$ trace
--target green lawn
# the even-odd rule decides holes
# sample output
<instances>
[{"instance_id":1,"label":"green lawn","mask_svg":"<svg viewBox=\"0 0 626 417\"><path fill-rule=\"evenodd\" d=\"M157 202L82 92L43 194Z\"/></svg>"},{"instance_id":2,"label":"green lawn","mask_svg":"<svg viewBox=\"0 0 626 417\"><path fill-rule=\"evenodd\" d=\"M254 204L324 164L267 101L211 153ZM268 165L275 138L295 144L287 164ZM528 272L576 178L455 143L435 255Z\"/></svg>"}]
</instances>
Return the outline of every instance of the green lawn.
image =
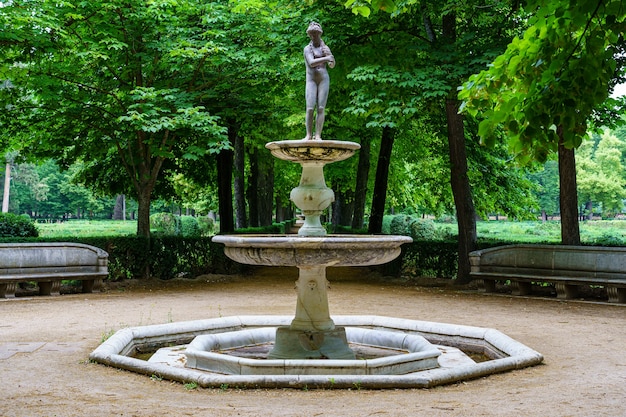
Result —
<instances>
[{"instance_id":1,"label":"green lawn","mask_svg":"<svg viewBox=\"0 0 626 417\"><path fill-rule=\"evenodd\" d=\"M37 223L36 225L39 231L41 237L50 237L54 238L69 237L84 237L107 236L116 236L135 235L137 228L137 221L99 220L70 220L62 223Z\"/></svg>"},{"instance_id":2,"label":"green lawn","mask_svg":"<svg viewBox=\"0 0 626 417\"><path fill-rule=\"evenodd\" d=\"M526 221L522 222L501 220L497 221L477 221L477 231L479 239L496 239L505 241L533 243L542 242L553 242L558 243L560 239L560 223L556 221ZM137 221L93 220L71 220L61 223L36 223L41 237L61 238L66 237L123 236L136 234ZM581 237L582 243L593 244L610 243L615 245L626 244L626 220L597 220L580 222ZM449 235L457 235L457 228L456 223L444 223L436 222L436 227Z\"/></svg>"},{"instance_id":3,"label":"green lawn","mask_svg":"<svg viewBox=\"0 0 626 417\"><path fill-rule=\"evenodd\" d=\"M530 243L547 242L560 243L560 223L556 221L508 221L504 220L496 221L477 221L477 233L479 238ZM626 244L626 220L596 220L580 222L581 239L583 243L591 244L598 243ZM449 234L457 234L457 226L453 223L436 223L436 227L443 230Z\"/></svg>"}]
</instances>

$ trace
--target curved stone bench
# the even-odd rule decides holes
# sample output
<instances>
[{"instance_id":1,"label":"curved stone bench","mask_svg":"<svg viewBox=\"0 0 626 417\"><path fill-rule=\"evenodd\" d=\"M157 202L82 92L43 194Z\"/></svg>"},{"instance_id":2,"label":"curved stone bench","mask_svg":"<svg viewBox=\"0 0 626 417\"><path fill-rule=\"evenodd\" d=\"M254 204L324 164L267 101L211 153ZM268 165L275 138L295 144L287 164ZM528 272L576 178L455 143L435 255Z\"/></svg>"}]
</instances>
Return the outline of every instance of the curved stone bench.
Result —
<instances>
[{"instance_id":1,"label":"curved stone bench","mask_svg":"<svg viewBox=\"0 0 626 417\"><path fill-rule=\"evenodd\" d=\"M103 280L108 274L108 253L102 249L85 244L62 242L53 242L49 243L0 243L0 298L14 298L18 282L38 282L40 295L60 295L61 280L82 280L82 292L99 291Z\"/></svg>"},{"instance_id":2,"label":"curved stone bench","mask_svg":"<svg viewBox=\"0 0 626 417\"><path fill-rule=\"evenodd\" d=\"M487 292L494 292L496 281L510 280L514 295L528 295L532 292L531 282L545 282L554 284L557 292L557 298L569 299L578 297L578 288L582 285L603 286L607 291L609 302L626 303L626 248L614 247L519 244L490 248L471 252L469 256L471 265L470 276L478 282L480 288Z\"/></svg>"}]
</instances>

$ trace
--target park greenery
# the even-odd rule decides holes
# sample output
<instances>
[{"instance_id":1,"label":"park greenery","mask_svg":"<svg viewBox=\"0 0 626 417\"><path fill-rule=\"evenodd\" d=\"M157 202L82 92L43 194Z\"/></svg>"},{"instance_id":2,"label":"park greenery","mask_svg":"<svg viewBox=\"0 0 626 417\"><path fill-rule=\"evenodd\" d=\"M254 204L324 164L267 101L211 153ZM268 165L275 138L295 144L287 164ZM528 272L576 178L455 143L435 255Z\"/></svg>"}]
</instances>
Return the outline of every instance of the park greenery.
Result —
<instances>
[{"instance_id":1,"label":"park greenery","mask_svg":"<svg viewBox=\"0 0 626 417\"><path fill-rule=\"evenodd\" d=\"M410 235L425 236L434 233L422 218L437 218L458 242L458 280L468 280L468 252L479 247L477 220L496 216L516 220L542 219L535 229L552 227L552 218L560 218L560 241L567 244L581 243L580 219L620 218L624 211L626 168L625 100L610 97L615 85L625 82L626 6L619 0L442 1L410 0L273 0L230 0L88 1L11 0L0 2L0 150L4 151L10 190L3 198L12 214L27 214L41 223L68 220L65 224L109 218L132 219L135 236L149 242L159 236L203 236L251 227L270 227L295 216L288 194L300 178L297 165L271 158L264 145L268 141L304 137L304 66L301 53L309 21L321 21L325 39L338 62L332 71L324 137L359 142L362 149L351 159L327 166L325 178L337 197L327 216L329 229L383 233L391 213L402 214Z\"/></svg>"}]
</instances>

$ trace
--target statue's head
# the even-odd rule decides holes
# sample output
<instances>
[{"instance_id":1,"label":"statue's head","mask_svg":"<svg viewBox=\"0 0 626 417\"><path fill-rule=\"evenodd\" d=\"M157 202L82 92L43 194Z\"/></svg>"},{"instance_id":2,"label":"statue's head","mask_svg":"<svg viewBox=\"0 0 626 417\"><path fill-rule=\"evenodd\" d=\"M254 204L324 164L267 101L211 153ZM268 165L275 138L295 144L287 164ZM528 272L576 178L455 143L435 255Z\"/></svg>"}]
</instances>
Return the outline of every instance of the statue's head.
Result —
<instances>
[{"instance_id":1,"label":"statue's head","mask_svg":"<svg viewBox=\"0 0 626 417\"><path fill-rule=\"evenodd\" d=\"M324 33L323 32L321 25L318 23L313 21L313 23L312 21L308 27L307 32L308 36L309 35L314 32L316 32L320 34Z\"/></svg>"}]
</instances>

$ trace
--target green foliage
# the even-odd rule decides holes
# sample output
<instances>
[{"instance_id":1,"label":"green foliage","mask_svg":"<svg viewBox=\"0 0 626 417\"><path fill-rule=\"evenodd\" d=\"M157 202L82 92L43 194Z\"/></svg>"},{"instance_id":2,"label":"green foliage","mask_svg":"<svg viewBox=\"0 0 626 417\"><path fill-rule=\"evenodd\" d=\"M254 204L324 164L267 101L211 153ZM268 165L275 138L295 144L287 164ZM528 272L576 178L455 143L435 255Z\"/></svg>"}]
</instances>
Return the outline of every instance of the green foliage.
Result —
<instances>
[{"instance_id":1,"label":"green foliage","mask_svg":"<svg viewBox=\"0 0 626 417\"><path fill-rule=\"evenodd\" d=\"M405 214L391 216L391 219L389 229L389 234L394 235L403 235L412 237L416 241L433 240L437 240L441 238L441 234L437 230L433 221L429 219L416 218Z\"/></svg>"},{"instance_id":2,"label":"green foliage","mask_svg":"<svg viewBox=\"0 0 626 417\"><path fill-rule=\"evenodd\" d=\"M182 237L196 237L201 236L202 232L200 228L196 217L192 216L180 216L181 232Z\"/></svg>"},{"instance_id":3,"label":"green foliage","mask_svg":"<svg viewBox=\"0 0 626 417\"><path fill-rule=\"evenodd\" d=\"M150 240L137 236L109 236L107 237L66 237L64 241L82 243L98 247L106 251L109 255L109 280L115 281L123 279L144 278L147 270L151 277L167 280L179 277L195 277L205 274L242 273L246 267L225 257L223 245L212 242L210 237L199 237L153 236ZM58 242L58 238L2 238L7 242Z\"/></svg>"},{"instance_id":4,"label":"green foliage","mask_svg":"<svg viewBox=\"0 0 626 417\"><path fill-rule=\"evenodd\" d=\"M411 277L426 277L447 278L451 279L456 278L458 254L458 243L455 241L416 241L410 244L406 244L402 246L401 265L400 270L403 275Z\"/></svg>"},{"instance_id":5,"label":"green foliage","mask_svg":"<svg viewBox=\"0 0 626 417\"><path fill-rule=\"evenodd\" d=\"M392 218L390 225L390 234L395 235L400 235L411 236L411 230L410 226L413 221L413 217L406 215L397 215Z\"/></svg>"},{"instance_id":6,"label":"green foliage","mask_svg":"<svg viewBox=\"0 0 626 417\"><path fill-rule=\"evenodd\" d=\"M150 198L154 189L167 191L168 187L156 187L162 167L217 152L228 146L224 127L218 124L218 117L208 112L203 104L212 100L206 97L206 79L213 71L210 59L219 49L206 21L207 4L194 0L160 3L133 0L122 4L114 0L54 3L40 0L17 4L11 1L0 8L0 16L7 25L0 38L0 79L11 80L12 88L0 89L0 101L4 110L0 122L17 149L22 149L31 156L57 156L66 164L82 159L86 161L81 173L89 185L111 194L133 192L139 203L138 234L147 235Z\"/></svg>"},{"instance_id":7,"label":"green foliage","mask_svg":"<svg viewBox=\"0 0 626 417\"><path fill-rule=\"evenodd\" d=\"M430 241L435 240L439 237L433 221L428 219L414 219L410 224L409 228L410 230L410 235L414 241Z\"/></svg>"},{"instance_id":8,"label":"green foliage","mask_svg":"<svg viewBox=\"0 0 626 417\"><path fill-rule=\"evenodd\" d=\"M29 216L16 215L11 213L0 213L0 237L36 237L40 234Z\"/></svg>"},{"instance_id":9,"label":"green foliage","mask_svg":"<svg viewBox=\"0 0 626 417\"><path fill-rule=\"evenodd\" d=\"M293 224L293 220L288 220L276 223L272 223L272 225L268 226L251 227L235 229L235 233L240 234L284 234L288 233Z\"/></svg>"},{"instance_id":10,"label":"green foliage","mask_svg":"<svg viewBox=\"0 0 626 417\"><path fill-rule=\"evenodd\" d=\"M181 221L180 217L171 213L156 213L150 216L150 227L160 234L171 236L178 236L181 232Z\"/></svg>"},{"instance_id":11,"label":"green foliage","mask_svg":"<svg viewBox=\"0 0 626 417\"><path fill-rule=\"evenodd\" d=\"M566 148L575 148L581 144L593 111L598 109L607 99L613 80L623 74L623 68L617 67L623 53L620 48L626 23L622 0L611 0L600 2L579 2L534 0L526 3L525 8L530 15L524 36L514 38L505 52L496 58L487 70L471 77L458 96L465 101L465 108L469 113L482 119L478 132L484 144L493 145L502 129L506 132L511 150L524 162L533 159L543 162L551 152L555 151L561 138Z\"/></svg>"},{"instance_id":12,"label":"green foliage","mask_svg":"<svg viewBox=\"0 0 626 417\"><path fill-rule=\"evenodd\" d=\"M229 259L224 254L224 245L214 243L207 237L152 236L149 248L146 239L135 236L77 237L65 236L62 240L87 244L102 248L109 253L109 280L141 278L148 269L153 277L166 280L181 277L196 277L203 274L214 273L242 273L248 268ZM375 268L388 276L455 278L457 269L458 243L456 239L448 240L416 240L412 243L402 245L402 252L399 258L387 264ZM539 243L559 243L559 222L519 222L493 221L479 223L479 248L483 248L514 243L534 242ZM585 222L581 223L581 234L586 244L613 246L623 246L626 242L626 221L622 220ZM8 242L42 242L59 241L59 236L43 238L2 238Z\"/></svg>"},{"instance_id":13,"label":"green foliage","mask_svg":"<svg viewBox=\"0 0 626 417\"><path fill-rule=\"evenodd\" d=\"M207 216L201 216L196 218L199 229L202 236L211 236L215 234L216 223L213 219Z\"/></svg>"},{"instance_id":14,"label":"green foliage","mask_svg":"<svg viewBox=\"0 0 626 417\"><path fill-rule=\"evenodd\" d=\"M383 217L383 221L381 231L382 234L391 234L391 223L395 216L393 215L384 215Z\"/></svg>"},{"instance_id":15,"label":"green foliage","mask_svg":"<svg viewBox=\"0 0 626 417\"><path fill-rule=\"evenodd\" d=\"M207 217L184 216L180 216L170 213L161 212L163 213L156 213L150 216L150 220L151 228L157 235L170 236L197 237L202 236L210 236L214 234L214 229L215 225L213 220Z\"/></svg>"},{"instance_id":16,"label":"green foliage","mask_svg":"<svg viewBox=\"0 0 626 417\"><path fill-rule=\"evenodd\" d=\"M112 236L133 236L136 232L136 222L131 221L103 220L77 220L74 219L63 222L55 222L37 223L41 238L51 238L62 239L68 237L78 238L87 237Z\"/></svg>"},{"instance_id":17,"label":"green foliage","mask_svg":"<svg viewBox=\"0 0 626 417\"><path fill-rule=\"evenodd\" d=\"M577 179L580 202L598 204L601 208L603 216L609 217L621 213L623 206L623 201L626 197L626 192L623 185L626 181L626 143L607 129L600 136L594 135L592 140L584 141L577 153Z\"/></svg>"},{"instance_id":18,"label":"green foliage","mask_svg":"<svg viewBox=\"0 0 626 417\"><path fill-rule=\"evenodd\" d=\"M543 164L538 170L527 174L528 179L535 185L535 193L539 209L544 212L549 216L555 215L558 211L559 205L559 182L558 165L557 161L550 159Z\"/></svg>"}]
</instances>

